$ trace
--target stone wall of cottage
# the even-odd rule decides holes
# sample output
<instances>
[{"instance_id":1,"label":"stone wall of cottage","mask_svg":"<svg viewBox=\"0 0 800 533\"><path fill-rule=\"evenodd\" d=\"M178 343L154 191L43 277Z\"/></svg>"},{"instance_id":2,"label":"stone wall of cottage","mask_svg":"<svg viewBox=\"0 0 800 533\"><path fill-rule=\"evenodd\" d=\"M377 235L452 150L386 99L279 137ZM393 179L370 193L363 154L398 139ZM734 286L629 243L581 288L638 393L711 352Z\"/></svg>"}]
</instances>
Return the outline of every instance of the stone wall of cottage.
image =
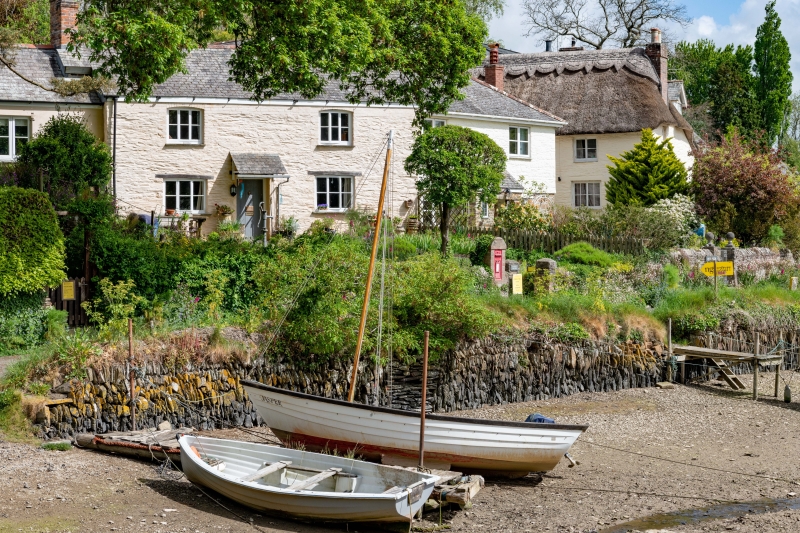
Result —
<instances>
[{"instance_id":1,"label":"stone wall of cottage","mask_svg":"<svg viewBox=\"0 0 800 533\"><path fill-rule=\"evenodd\" d=\"M90 132L94 134L98 139L104 139L105 131L103 107L99 105L77 104L16 103L12 105L5 103L0 103L0 118L12 117L17 118L27 118L30 122L30 134L35 135L44 124L53 117L62 114L68 114L80 117L85 123Z\"/></svg>"},{"instance_id":2,"label":"stone wall of cottage","mask_svg":"<svg viewBox=\"0 0 800 533\"><path fill-rule=\"evenodd\" d=\"M219 221L214 214L214 204L225 204L235 209L236 198L229 193L232 182L230 152L249 152L279 155L290 177L288 183L281 186L280 215L297 217L302 232L316 219L328 217L344 222L344 214L316 211L315 177L308 172L323 171L337 176L337 172L357 172L355 206L376 211L385 157L384 142L390 129L395 129L394 161L391 168L387 210L391 216L405 218L413 209L404 206L404 201L416 198L415 180L404 171L403 162L409 153L413 142L413 109L399 106L369 107L319 102L277 103L271 102L203 103L202 98L193 103L169 102L164 98L157 102L127 104L119 101L117 111L117 188L122 212L164 212L164 180L156 174L209 175L203 233L214 231ZM167 139L168 110L174 108L200 109L203 115L202 144L170 144ZM352 146L327 146L319 144L319 113L324 110L340 110L352 113Z\"/></svg>"},{"instance_id":3,"label":"stone wall of cottage","mask_svg":"<svg viewBox=\"0 0 800 533\"><path fill-rule=\"evenodd\" d=\"M629 343L616 345L587 341L569 345L555 342L540 335L499 336L463 343L430 366L428 385L428 409L439 412L478 408L482 406L554 398L585 391L606 391L652 386L662 378L664 346L651 344L641 345ZM166 420L174 425L210 429L231 426L251 427L263 423L240 384L243 379L252 379L274 386L326 397L345 399L352 365L338 359L312 371L285 360L269 361L260 359L244 364L233 359L226 363L172 368L156 362L141 364L136 381L138 427L153 427ZM131 429L128 369L123 365L104 364L90 368L86 379L63 383L53 390L62 392L63 398L51 400L40 411L36 420L36 430L42 438L62 438L81 432L103 432ZM378 369L380 404L397 408L419 410L421 403L421 364L406 365L396 362ZM375 400L375 368L367 359L360 367L356 401L373 404Z\"/></svg>"}]
</instances>

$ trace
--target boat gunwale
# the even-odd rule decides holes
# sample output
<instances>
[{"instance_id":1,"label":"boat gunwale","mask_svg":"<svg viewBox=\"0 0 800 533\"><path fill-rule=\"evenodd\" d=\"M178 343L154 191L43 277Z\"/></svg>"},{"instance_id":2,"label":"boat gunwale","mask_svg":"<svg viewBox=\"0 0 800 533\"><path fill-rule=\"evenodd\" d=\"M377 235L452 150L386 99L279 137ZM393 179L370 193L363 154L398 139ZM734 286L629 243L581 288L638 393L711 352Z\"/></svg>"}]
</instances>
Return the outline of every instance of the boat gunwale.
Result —
<instances>
[{"instance_id":1,"label":"boat gunwale","mask_svg":"<svg viewBox=\"0 0 800 533\"><path fill-rule=\"evenodd\" d=\"M285 495L297 496L335 498L345 497L349 499L355 499L359 498L368 499L392 500L398 501L408 497L408 487L401 492L389 494L377 493L342 492L303 490L291 490L287 488L261 484L251 481L243 481L227 475L223 476L221 471L215 469L188 451L185 452L193 464L200 466L206 472L226 482L231 483L250 489ZM230 442L240 442L229 439L221 439L185 434L179 439L179 447L183 450L180 446L180 442L183 438L192 437L196 440L200 438L214 440ZM427 484L429 474L420 481ZM374 462L356 460L374 466ZM259 443L241 441L247 444L254 444L259 445ZM320 455L315 452L305 452ZM437 480L433 480L434 486Z\"/></svg>"},{"instance_id":2,"label":"boat gunwale","mask_svg":"<svg viewBox=\"0 0 800 533\"><path fill-rule=\"evenodd\" d=\"M380 412L408 417L420 418L418 412L410 411L378 406L374 406L330 398L326 398L290 390L274 387L252 380L242 380L240 384L271 392L335 405L351 407L363 410ZM435 420L449 422L458 422L470 424L476 424L535 429L576 430L584 432L588 429L588 425L557 424L491 420L474 418L468 418L426 413L426 420Z\"/></svg>"}]
</instances>

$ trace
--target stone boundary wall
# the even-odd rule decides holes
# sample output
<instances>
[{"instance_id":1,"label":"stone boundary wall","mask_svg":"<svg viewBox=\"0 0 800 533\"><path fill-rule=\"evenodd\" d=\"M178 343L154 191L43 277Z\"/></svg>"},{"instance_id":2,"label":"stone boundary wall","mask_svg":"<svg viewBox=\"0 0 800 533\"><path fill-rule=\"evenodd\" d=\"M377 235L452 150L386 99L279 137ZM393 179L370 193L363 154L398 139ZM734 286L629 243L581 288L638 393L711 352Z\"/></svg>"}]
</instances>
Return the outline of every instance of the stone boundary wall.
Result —
<instances>
[{"instance_id":1,"label":"stone boundary wall","mask_svg":"<svg viewBox=\"0 0 800 533\"><path fill-rule=\"evenodd\" d=\"M737 273L749 273L753 275L755 280L762 280L772 275L779 275L786 269L793 268L796 263L790 251L776 252L768 248L758 247L734 249L734 260ZM685 264L691 268L698 268L704 264L707 256L712 252L705 249L681 249L671 252L670 257L675 264ZM722 260L721 248L716 248L716 255Z\"/></svg>"},{"instance_id":2,"label":"stone boundary wall","mask_svg":"<svg viewBox=\"0 0 800 533\"><path fill-rule=\"evenodd\" d=\"M652 386L662 378L665 349L662 345L628 343L616 345L590 341L584 341L569 345L555 342L537 333L525 336L497 336L463 343L430 366L428 382L428 410L443 412L507 403L554 398L584 391L606 391ZM351 366L338 360L319 370L303 370L290 363L260 359L247 364L236 362L179 369L169 368L157 363L147 363L136 369L136 427L155 427L165 420L176 426L190 426L205 430L229 426L253 427L263 423L241 386L241 379L252 379L275 386L321 396L344 399L347 393ZM54 389L63 398L50 400L38 413L35 424L39 436L46 439L65 438L80 432L126 431L131 429L128 370L126 366L109 364L88 369L86 379L67 382ZM406 366L396 362L389 369L385 365L378 371L380 403L398 408L419 410L421 402L421 364ZM359 373L356 402L375 403L375 366L365 360Z\"/></svg>"}]
</instances>

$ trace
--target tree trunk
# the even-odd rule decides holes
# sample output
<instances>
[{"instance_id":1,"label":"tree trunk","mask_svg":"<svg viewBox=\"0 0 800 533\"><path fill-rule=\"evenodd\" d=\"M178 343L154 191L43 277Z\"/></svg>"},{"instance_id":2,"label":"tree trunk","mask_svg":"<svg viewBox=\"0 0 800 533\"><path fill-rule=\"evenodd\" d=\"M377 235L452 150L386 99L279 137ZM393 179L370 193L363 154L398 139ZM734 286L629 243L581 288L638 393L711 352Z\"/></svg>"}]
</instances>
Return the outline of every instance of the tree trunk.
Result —
<instances>
[{"instance_id":1,"label":"tree trunk","mask_svg":"<svg viewBox=\"0 0 800 533\"><path fill-rule=\"evenodd\" d=\"M440 225L441 239L441 254L447 257L449 244L449 230L450 210L450 206L443 203L441 209Z\"/></svg>"}]
</instances>

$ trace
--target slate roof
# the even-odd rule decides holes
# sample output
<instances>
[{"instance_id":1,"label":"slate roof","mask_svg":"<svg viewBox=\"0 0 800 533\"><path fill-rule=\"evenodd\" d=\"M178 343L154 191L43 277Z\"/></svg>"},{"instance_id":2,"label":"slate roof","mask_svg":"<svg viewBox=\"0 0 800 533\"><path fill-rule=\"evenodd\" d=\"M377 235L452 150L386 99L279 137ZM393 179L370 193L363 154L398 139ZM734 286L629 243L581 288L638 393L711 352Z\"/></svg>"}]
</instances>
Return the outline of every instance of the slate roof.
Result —
<instances>
[{"instance_id":1,"label":"slate roof","mask_svg":"<svg viewBox=\"0 0 800 533\"><path fill-rule=\"evenodd\" d=\"M669 80L668 85L668 95L670 102L678 101L682 107L687 107L687 98L686 98L684 82L681 80Z\"/></svg>"},{"instance_id":2,"label":"slate roof","mask_svg":"<svg viewBox=\"0 0 800 533\"><path fill-rule=\"evenodd\" d=\"M240 176L248 175L253 176L261 176L284 175L288 174L279 156L275 154L253 153L232 153L230 154L237 171Z\"/></svg>"},{"instance_id":3,"label":"slate roof","mask_svg":"<svg viewBox=\"0 0 800 533\"><path fill-rule=\"evenodd\" d=\"M564 120L554 115L516 97L506 92L500 91L496 88L482 81L474 79L464 90L465 99L453 102L447 113L464 113L478 115L503 117L517 119L525 119L539 121L564 123Z\"/></svg>"},{"instance_id":4,"label":"slate roof","mask_svg":"<svg viewBox=\"0 0 800 533\"><path fill-rule=\"evenodd\" d=\"M53 92L47 91L25 81L5 67L0 66L0 100L24 102L65 103L101 104L103 100L100 94L94 93L86 94L69 97L63 97ZM13 51L14 67L23 75L48 87L53 77L63 77L58 57L58 51L48 46L35 47L23 45Z\"/></svg>"},{"instance_id":5,"label":"slate roof","mask_svg":"<svg viewBox=\"0 0 800 533\"><path fill-rule=\"evenodd\" d=\"M504 91L524 101L533 102L566 119L567 125L556 131L556 135L590 134L638 132L645 128L655 128L662 125L671 125L691 132L691 127L673 106L664 102L659 89L658 73L643 48L631 48L499 55L499 63L505 66ZM476 73L483 76L481 67Z\"/></svg>"},{"instance_id":6,"label":"slate roof","mask_svg":"<svg viewBox=\"0 0 800 533\"><path fill-rule=\"evenodd\" d=\"M504 171L504 178L500 186L502 191L509 190L509 192L520 192L524 191L524 186L513 177L508 171Z\"/></svg>"}]
</instances>

